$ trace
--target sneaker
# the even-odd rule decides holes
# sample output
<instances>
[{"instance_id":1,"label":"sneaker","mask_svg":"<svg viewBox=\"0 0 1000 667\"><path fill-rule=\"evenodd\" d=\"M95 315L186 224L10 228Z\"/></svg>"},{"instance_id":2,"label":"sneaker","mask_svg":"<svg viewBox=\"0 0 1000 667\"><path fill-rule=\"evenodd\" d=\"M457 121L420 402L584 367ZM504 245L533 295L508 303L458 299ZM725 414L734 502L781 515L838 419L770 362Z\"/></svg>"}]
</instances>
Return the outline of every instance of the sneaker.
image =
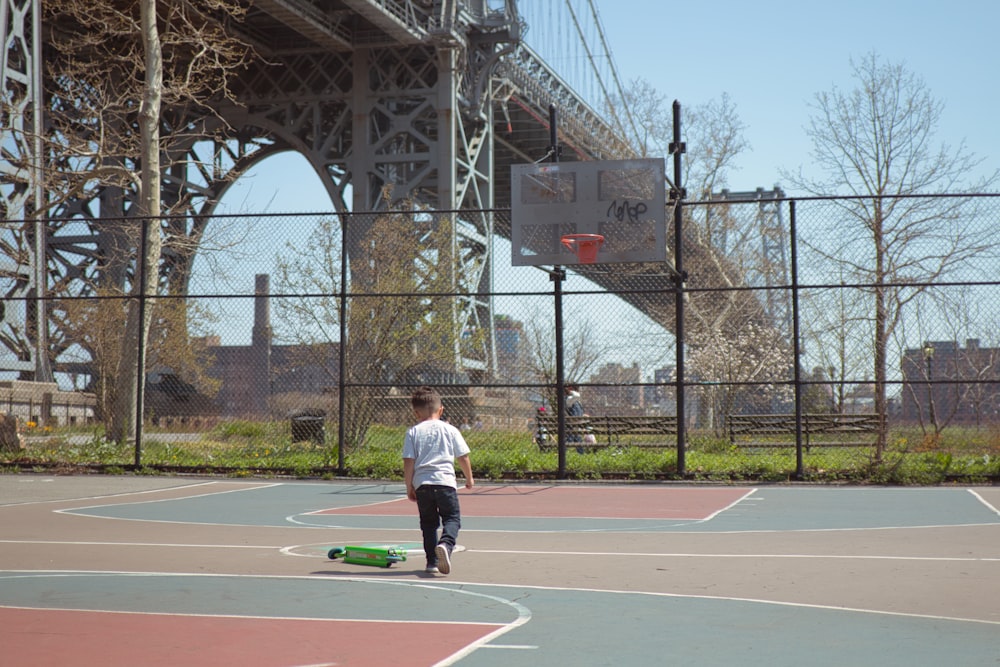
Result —
<instances>
[{"instance_id":1,"label":"sneaker","mask_svg":"<svg viewBox=\"0 0 1000 667\"><path fill-rule=\"evenodd\" d=\"M428 574L435 574L439 573L439 569L437 566L429 565L425 568L424 572Z\"/></svg>"},{"instance_id":2,"label":"sneaker","mask_svg":"<svg viewBox=\"0 0 1000 667\"><path fill-rule=\"evenodd\" d=\"M450 555L450 551L445 544L438 544L435 551L438 561L438 569L443 574L449 574L451 570Z\"/></svg>"}]
</instances>

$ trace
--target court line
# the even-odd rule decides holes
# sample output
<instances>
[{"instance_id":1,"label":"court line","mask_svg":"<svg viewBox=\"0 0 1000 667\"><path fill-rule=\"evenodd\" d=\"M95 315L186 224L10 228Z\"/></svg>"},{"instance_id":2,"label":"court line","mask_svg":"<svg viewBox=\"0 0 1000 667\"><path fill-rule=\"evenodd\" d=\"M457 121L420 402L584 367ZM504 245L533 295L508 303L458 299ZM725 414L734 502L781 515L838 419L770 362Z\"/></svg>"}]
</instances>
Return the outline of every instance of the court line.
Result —
<instances>
[{"instance_id":1,"label":"court line","mask_svg":"<svg viewBox=\"0 0 1000 667\"><path fill-rule=\"evenodd\" d=\"M684 528L702 524L702 520L678 520L598 517L593 519L612 522L643 522L648 523L672 521L652 526L613 526L593 528L541 529L479 528L462 526L462 533L531 534L631 534L726 535L842 532L1000 526L1000 522L853 527L831 528L785 528L742 530L684 530ZM114 505L97 505L80 508L68 508L52 511L69 516L80 516L115 521L124 521L192 526L211 526L265 529L299 527L314 530L374 531L412 533L416 528L367 525L324 524L301 521L295 518L306 514L289 515L284 519L289 525L277 523L256 524L109 516L100 514L75 514L76 511L150 502L165 502L187 498L175 498ZM561 520L556 517L480 517L468 515L464 518L468 523L477 520L503 520L536 519L541 522ZM418 518L414 515L371 515L383 519L397 519ZM586 517L563 517L564 520L586 520ZM366 515L346 515L362 517ZM203 494L209 496L218 494Z\"/></svg>"},{"instance_id":2,"label":"court line","mask_svg":"<svg viewBox=\"0 0 1000 667\"><path fill-rule=\"evenodd\" d=\"M967 491L973 495L977 499L991 511L1000 516L1000 509L999 509L990 503L977 492L973 489L967 489Z\"/></svg>"},{"instance_id":3,"label":"court line","mask_svg":"<svg viewBox=\"0 0 1000 667\"><path fill-rule=\"evenodd\" d=\"M200 548L223 549L253 549L280 550L287 548L282 545L247 545L225 544L195 544L173 543L125 542L91 541L32 540L16 540L0 539L0 544L43 545L88 546L132 547L177 548Z\"/></svg>"},{"instance_id":4,"label":"court line","mask_svg":"<svg viewBox=\"0 0 1000 667\"><path fill-rule=\"evenodd\" d=\"M86 508L73 508L57 511L68 516L81 517L114 521L169 524L188 526L212 526L257 529L286 529L291 526L278 523L259 524L255 523L235 523L200 521L196 520L162 519L132 517L110 516L99 514L75 514L76 509L91 509L107 507L115 507L119 505L99 505ZM381 530L370 526L361 527L343 526L326 526L319 524L298 524L290 527L299 527L307 529L322 529ZM401 529L384 529L387 530L405 530ZM141 503L127 503L131 504L143 504Z\"/></svg>"},{"instance_id":5,"label":"court line","mask_svg":"<svg viewBox=\"0 0 1000 667\"><path fill-rule=\"evenodd\" d=\"M515 601L473 592L468 587L498 588L513 589L578 592L629 596L633 595L685 599L695 599L746 602L777 606L855 612L875 615L975 623L1000 626L1000 621L916 613L876 610L828 605L749 598L610 589L473 582L463 582L454 580L433 584L399 581L388 581L366 577L338 577L335 581L349 581L394 586L409 586L443 590L486 597L517 607L524 607ZM160 573L117 571L113 572L78 570L49 570L44 572L31 570L7 570L6 572L29 575L33 577L88 575L96 576L163 577L207 577L251 579L303 580L314 581L319 577L296 575L254 575L199 573ZM519 624L522 625L530 620L530 609L524 608L528 618ZM0 579L10 578L0 573ZM286 618L264 616L263 618Z\"/></svg>"},{"instance_id":6,"label":"court line","mask_svg":"<svg viewBox=\"0 0 1000 667\"><path fill-rule=\"evenodd\" d=\"M496 627L504 624L497 623L466 621L439 621L348 618L328 618L301 616L267 616L247 614L217 614L195 613L108 610L100 609L65 607L44 607L20 605L9 605L0 603L0 609L43 611L57 611L105 614L147 616L161 616L191 618L223 618L274 621L340 622L355 623L379 623L409 625L442 625ZM0 579L7 578L0 575Z\"/></svg>"},{"instance_id":7,"label":"court line","mask_svg":"<svg viewBox=\"0 0 1000 667\"><path fill-rule=\"evenodd\" d=\"M611 551L505 550L469 548L462 549L467 553L519 555L602 557L614 556L668 558L772 559L869 560L945 562L1000 562L1000 557L896 556L892 555L794 554L761 554L653 552ZM86 546L158 548L225 549L251 549L277 551L288 556L315 558L322 556L292 553L294 549L313 548L319 549L319 544L273 545L199 544L134 542L72 541L46 540L12 540L0 539L0 544Z\"/></svg>"},{"instance_id":8,"label":"court line","mask_svg":"<svg viewBox=\"0 0 1000 667\"><path fill-rule=\"evenodd\" d=\"M240 484L247 485L242 488L235 488L183 496L175 498L142 499L129 502L117 503L110 505L89 505L53 510L54 513L69 514L89 509L119 507L133 505L169 502L194 499L263 489L281 486L283 483L262 483L258 484L242 482L205 482L207 483L178 488L194 488L198 486L221 484ZM78 500L99 499L99 496L94 498L82 498ZM158 490L162 492L176 488ZM97 517L101 518L121 518L119 517Z\"/></svg>"},{"instance_id":9,"label":"court line","mask_svg":"<svg viewBox=\"0 0 1000 667\"><path fill-rule=\"evenodd\" d=\"M726 511L747 500L757 492L759 488L752 488L746 493L732 502L728 505L709 515L709 516L698 522L702 523L710 521L723 512Z\"/></svg>"},{"instance_id":10,"label":"court line","mask_svg":"<svg viewBox=\"0 0 1000 667\"><path fill-rule=\"evenodd\" d=\"M407 500L405 493L400 497L395 497L391 499L378 501L356 505L349 505L344 507L332 508L326 508L314 510L307 512L301 513L298 515L304 516L315 515L330 511L332 509L339 510L357 508L366 508L391 503L397 503L403 500ZM358 514L362 516L368 516L364 514ZM376 514L375 516L384 516Z\"/></svg>"},{"instance_id":11,"label":"court line","mask_svg":"<svg viewBox=\"0 0 1000 667\"><path fill-rule=\"evenodd\" d=\"M482 518L486 519L535 518L549 520L603 520L626 521L669 521L686 522L682 525L706 522L746 500L756 492L758 488L751 488L738 498L706 516L684 517L640 517L569 515L526 515L480 516L468 513L469 518ZM292 518L299 516L331 516L376 517L410 516L410 513L392 514L372 514L362 511L350 511L370 508L391 503L397 503L406 499L406 496L355 505L331 508L324 508L288 516L285 520L306 525L312 525ZM562 488L589 489L600 489L609 487L591 486L579 486L569 487L548 486L538 489L533 489L531 493ZM497 496L492 493L478 493L474 492L463 495ZM515 493L506 495L524 496L529 494Z\"/></svg>"},{"instance_id":12,"label":"court line","mask_svg":"<svg viewBox=\"0 0 1000 667\"><path fill-rule=\"evenodd\" d=\"M466 594L490 599L513 607L518 613L517 618L512 622L489 633L448 657L431 667L447 667L454 664L465 657L484 647L494 640L529 622L532 617L530 609L514 600L474 592L460 588L456 590ZM447 590L453 590L450 586L428 586L430 588L439 588ZM499 644L496 648L503 648Z\"/></svg>"},{"instance_id":13,"label":"court line","mask_svg":"<svg viewBox=\"0 0 1000 667\"><path fill-rule=\"evenodd\" d=\"M701 520L681 520L683 523L660 523L654 526L635 526L629 527L613 526L596 528L541 529L479 528L463 526L462 533L535 534L564 534L585 533L602 534L619 533L633 535L637 534L714 535L808 533L927 529L1000 526L1000 522L948 524L866 526L831 528L788 528L737 530L682 530L688 527L702 524ZM304 528L339 530L359 530L389 532L411 532L415 529L364 525L323 524L299 521L292 514L285 520ZM535 519L541 522L547 521L587 519L585 517L532 517L528 516L506 517L482 517L463 514L463 523L479 520L506 520ZM652 519L625 519L596 517L600 520L612 522L663 522L676 520ZM372 515L378 518L406 518L406 515ZM248 526L253 524L197 524L202 525L239 525ZM346 515L360 517L365 515ZM272 525L258 527L277 527Z\"/></svg>"},{"instance_id":14,"label":"court line","mask_svg":"<svg viewBox=\"0 0 1000 667\"><path fill-rule=\"evenodd\" d=\"M471 554L480 553L520 555L538 555L599 557L616 556L639 557L688 558L773 559L813 559L919 561L942 562L1000 562L1000 557L940 557L906 556L848 555L802 554L737 554L703 553L669 553L610 551L604 552L521 550L497 550L469 548L466 552Z\"/></svg>"},{"instance_id":15,"label":"court line","mask_svg":"<svg viewBox=\"0 0 1000 667\"><path fill-rule=\"evenodd\" d=\"M530 609L514 600L444 584L433 584L403 581L388 581L363 577L346 577L328 581L349 581L387 586L399 586L432 590L491 600L512 608L517 614L515 619L508 623L496 623L461 621L403 621L364 619L332 619L300 617L216 614L193 614L67 609L67 611L80 611L102 613L160 615L195 617L247 618L265 620L289 620L359 622L414 624L441 624L492 627L496 629L438 662L432 667L448 667L499 637L531 621L532 615ZM296 576L189 573L102 572L65 570L38 572L15 570L19 578L42 578L87 576L110 577L114 576L175 578L180 577L210 577L244 579L266 579L315 581L317 577ZM55 608L11 606L0 604L0 607L17 609L60 610ZM0 573L0 579L12 578ZM498 644L495 648L507 648Z\"/></svg>"},{"instance_id":16,"label":"court line","mask_svg":"<svg viewBox=\"0 0 1000 667\"><path fill-rule=\"evenodd\" d=\"M17 507L29 505L76 502L96 500L135 495L150 494L179 490L220 483L224 482L210 481L206 481L193 484L186 484L178 486L168 486L160 488L138 491L131 491L98 495L67 498L18 502L12 503L0 504L0 509L8 507ZM230 483L241 483L239 482L227 482Z\"/></svg>"},{"instance_id":17,"label":"court line","mask_svg":"<svg viewBox=\"0 0 1000 667\"><path fill-rule=\"evenodd\" d=\"M756 603L765 605L862 613L875 615L983 624L1000 626L1000 621L971 618L866 609L840 606L738 597L670 593L646 591L565 587L533 585L518 585L475 582L462 582L450 580L447 585L462 586L479 586L491 588L525 589L551 591L580 592L585 593L646 596L685 599L693 599Z\"/></svg>"},{"instance_id":18,"label":"court line","mask_svg":"<svg viewBox=\"0 0 1000 667\"><path fill-rule=\"evenodd\" d=\"M540 485L508 484L501 484L495 485L485 484L481 486L478 483L474 490L467 495L478 495L482 496L493 495L513 495L518 496L531 495L552 489L560 488L563 485L554 485L550 484ZM589 488L600 488L599 486L585 485L580 485Z\"/></svg>"}]
</instances>

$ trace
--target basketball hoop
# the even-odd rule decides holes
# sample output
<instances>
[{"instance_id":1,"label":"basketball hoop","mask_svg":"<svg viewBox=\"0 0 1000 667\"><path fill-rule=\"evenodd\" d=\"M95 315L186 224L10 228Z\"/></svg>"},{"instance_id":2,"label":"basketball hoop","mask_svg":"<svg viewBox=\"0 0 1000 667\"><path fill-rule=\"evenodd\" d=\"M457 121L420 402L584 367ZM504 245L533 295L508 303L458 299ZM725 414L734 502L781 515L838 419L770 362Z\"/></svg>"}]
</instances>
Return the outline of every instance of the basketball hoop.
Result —
<instances>
[{"instance_id":1,"label":"basketball hoop","mask_svg":"<svg viewBox=\"0 0 1000 667\"><path fill-rule=\"evenodd\" d=\"M561 243L572 252L577 255L578 260L582 264L592 264L596 262L598 252L604 242L604 236L596 234L570 234L561 237Z\"/></svg>"}]
</instances>

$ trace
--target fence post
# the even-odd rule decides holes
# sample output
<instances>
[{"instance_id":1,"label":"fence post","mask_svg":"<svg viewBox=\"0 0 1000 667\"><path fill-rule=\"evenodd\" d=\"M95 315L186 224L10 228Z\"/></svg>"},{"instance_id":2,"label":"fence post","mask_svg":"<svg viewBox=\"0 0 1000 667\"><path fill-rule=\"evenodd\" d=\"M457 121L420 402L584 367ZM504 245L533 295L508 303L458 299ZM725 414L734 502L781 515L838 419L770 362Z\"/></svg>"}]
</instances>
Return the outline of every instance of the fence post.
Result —
<instances>
[{"instance_id":1,"label":"fence post","mask_svg":"<svg viewBox=\"0 0 1000 667\"><path fill-rule=\"evenodd\" d=\"M146 253L149 231L149 218L140 218L140 240L136 260L136 275L139 281L138 290L139 301L138 314L137 365L135 419L136 428L135 433L134 465L138 468L141 464L141 453L142 447L145 377L146 341L146 260Z\"/></svg>"},{"instance_id":2,"label":"fence post","mask_svg":"<svg viewBox=\"0 0 1000 667\"><path fill-rule=\"evenodd\" d=\"M802 480L804 476L804 468L802 434L802 403L800 326L797 254L796 200L789 200L789 227L792 303L792 325L793 369L796 449L796 467L795 476L797 480Z\"/></svg>"},{"instance_id":3,"label":"fence post","mask_svg":"<svg viewBox=\"0 0 1000 667\"><path fill-rule=\"evenodd\" d=\"M677 473L680 477L686 474L686 419L685 396L684 350L684 302L683 295L686 276L683 269L682 252L682 203L685 197L685 192L681 186L682 172L682 155L686 150L686 146L681 140L681 109L679 101L675 100L673 104L673 139L668 148L673 157L673 186L670 191L670 198L674 207L674 247L675 317L676 378L677 443Z\"/></svg>"},{"instance_id":4,"label":"fence post","mask_svg":"<svg viewBox=\"0 0 1000 667\"><path fill-rule=\"evenodd\" d=\"M549 274L550 280L554 283L553 292L554 299L556 395L557 443L558 460L557 467L557 479L566 478L566 442L565 419L565 390L564 359L562 282L566 274L562 266L556 265ZM552 162L558 163L560 150L557 131L557 112L554 104L549 104L549 122L550 140L549 155Z\"/></svg>"},{"instance_id":5,"label":"fence post","mask_svg":"<svg viewBox=\"0 0 1000 667\"><path fill-rule=\"evenodd\" d=\"M345 433L345 411L346 399L345 395L346 383L346 350L348 329L347 324L347 259L346 255L347 243L347 226L354 218L350 216L341 216L340 293L339 298L339 331L340 343L339 347L338 400L338 474L345 474L345 455L344 451Z\"/></svg>"}]
</instances>

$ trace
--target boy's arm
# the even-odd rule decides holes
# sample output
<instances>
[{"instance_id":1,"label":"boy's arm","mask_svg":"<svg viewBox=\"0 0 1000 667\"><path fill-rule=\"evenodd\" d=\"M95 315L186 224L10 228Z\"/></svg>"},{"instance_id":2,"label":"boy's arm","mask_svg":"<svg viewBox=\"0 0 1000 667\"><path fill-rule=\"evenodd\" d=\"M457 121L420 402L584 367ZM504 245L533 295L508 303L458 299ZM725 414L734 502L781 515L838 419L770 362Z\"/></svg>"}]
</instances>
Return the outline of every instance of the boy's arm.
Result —
<instances>
[{"instance_id":1,"label":"boy's arm","mask_svg":"<svg viewBox=\"0 0 1000 667\"><path fill-rule=\"evenodd\" d=\"M415 460L411 458L403 458L404 468L404 479L406 487L407 498L412 501L416 501L415 489L413 486L413 482L415 466Z\"/></svg>"},{"instance_id":2,"label":"boy's arm","mask_svg":"<svg viewBox=\"0 0 1000 667\"><path fill-rule=\"evenodd\" d=\"M457 461L466 481L465 488L470 489L474 487L474 481L471 466L470 456L467 454L457 458Z\"/></svg>"}]
</instances>

